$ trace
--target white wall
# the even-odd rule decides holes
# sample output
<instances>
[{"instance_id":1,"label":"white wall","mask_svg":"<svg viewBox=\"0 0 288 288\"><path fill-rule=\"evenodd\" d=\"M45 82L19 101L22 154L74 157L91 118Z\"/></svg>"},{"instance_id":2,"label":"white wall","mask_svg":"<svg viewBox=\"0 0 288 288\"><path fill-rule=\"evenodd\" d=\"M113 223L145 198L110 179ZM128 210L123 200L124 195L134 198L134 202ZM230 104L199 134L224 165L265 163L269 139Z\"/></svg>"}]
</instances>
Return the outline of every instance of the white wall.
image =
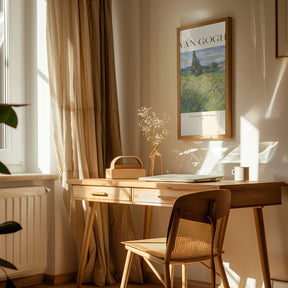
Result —
<instances>
[{"instance_id":1,"label":"white wall","mask_svg":"<svg viewBox=\"0 0 288 288\"><path fill-rule=\"evenodd\" d=\"M150 148L139 132L136 113L139 106L151 106L154 111L165 111L173 117L170 125L171 133L161 145L160 150L163 156L165 172L186 173L223 173L226 179L232 179L231 170L236 164L249 165L252 179L257 180L288 180L288 151L287 147L288 137L285 132L288 118L287 110L288 102L287 59L275 59L275 2L268 0L205 0L113 0L113 14L117 70L118 92L120 101L121 123L124 150L124 154L136 154L143 158L146 165ZM225 141L194 141L177 139L177 57L176 28L226 16L232 16L233 33L233 76L233 139ZM224 261L230 265L229 273L236 279L236 283L230 282L235 287L262 287L262 278L252 209L232 210L226 235ZM284 195L283 206L265 207L264 212L271 277L288 281L288 227L284 220L288 215L286 195ZM164 235L169 214L169 209L154 208L152 236ZM209 279L209 274L204 269L193 266L189 273L191 278L204 281ZM142 215L143 207L133 207L132 211L136 219L137 234L141 236Z\"/></svg>"}]
</instances>

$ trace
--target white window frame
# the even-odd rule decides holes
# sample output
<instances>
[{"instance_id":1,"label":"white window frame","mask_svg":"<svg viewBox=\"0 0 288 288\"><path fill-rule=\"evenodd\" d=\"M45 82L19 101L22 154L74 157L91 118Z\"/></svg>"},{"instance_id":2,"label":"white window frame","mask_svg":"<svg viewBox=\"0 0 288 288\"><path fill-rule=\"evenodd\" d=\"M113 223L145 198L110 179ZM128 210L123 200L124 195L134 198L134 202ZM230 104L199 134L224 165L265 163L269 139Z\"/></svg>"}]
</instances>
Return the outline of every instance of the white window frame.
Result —
<instances>
[{"instance_id":1,"label":"white window frame","mask_svg":"<svg viewBox=\"0 0 288 288\"><path fill-rule=\"evenodd\" d=\"M25 78L25 1L21 0L5 0L7 18L6 21L7 26L6 31L7 50L6 54L8 66L6 72L6 103L13 104L25 103L25 90L26 92ZM7 127L5 148L0 150L0 159L10 170L10 172L25 172L25 164L24 154L25 148L25 113L24 108L17 108L16 111L18 118L18 127L15 129Z\"/></svg>"}]
</instances>

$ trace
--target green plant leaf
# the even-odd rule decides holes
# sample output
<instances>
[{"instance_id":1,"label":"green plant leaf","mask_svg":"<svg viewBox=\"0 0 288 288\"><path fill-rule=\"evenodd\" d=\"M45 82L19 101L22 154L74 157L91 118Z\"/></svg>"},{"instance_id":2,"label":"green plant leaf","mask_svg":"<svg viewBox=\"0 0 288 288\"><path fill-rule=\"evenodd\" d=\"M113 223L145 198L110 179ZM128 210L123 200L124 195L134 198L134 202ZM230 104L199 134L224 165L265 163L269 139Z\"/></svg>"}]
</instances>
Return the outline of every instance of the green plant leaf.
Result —
<instances>
[{"instance_id":1,"label":"green plant leaf","mask_svg":"<svg viewBox=\"0 0 288 288\"><path fill-rule=\"evenodd\" d=\"M0 266L11 269L16 270L17 270L16 266L12 263L4 259L0 258Z\"/></svg>"},{"instance_id":2,"label":"green plant leaf","mask_svg":"<svg viewBox=\"0 0 288 288\"><path fill-rule=\"evenodd\" d=\"M5 174L11 174L8 168L0 161L0 173Z\"/></svg>"},{"instance_id":3,"label":"green plant leaf","mask_svg":"<svg viewBox=\"0 0 288 288\"><path fill-rule=\"evenodd\" d=\"M7 277L7 279L6 283L5 288L16 288L16 286L15 285L9 277Z\"/></svg>"},{"instance_id":4,"label":"green plant leaf","mask_svg":"<svg viewBox=\"0 0 288 288\"><path fill-rule=\"evenodd\" d=\"M1 224L0 225L0 234L5 234L14 233L22 229L22 227L18 222L12 221L8 221L6 222L5 222Z\"/></svg>"},{"instance_id":5,"label":"green plant leaf","mask_svg":"<svg viewBox=\"0 0 288 288\"><path fill-rule=\"evenodd\" d=\"M18 123L18 120L17 115L13 108L12 109L12 105L0 104L0 123L3 123L11 127L16 128Z\"/></svg>"}]
</instances>

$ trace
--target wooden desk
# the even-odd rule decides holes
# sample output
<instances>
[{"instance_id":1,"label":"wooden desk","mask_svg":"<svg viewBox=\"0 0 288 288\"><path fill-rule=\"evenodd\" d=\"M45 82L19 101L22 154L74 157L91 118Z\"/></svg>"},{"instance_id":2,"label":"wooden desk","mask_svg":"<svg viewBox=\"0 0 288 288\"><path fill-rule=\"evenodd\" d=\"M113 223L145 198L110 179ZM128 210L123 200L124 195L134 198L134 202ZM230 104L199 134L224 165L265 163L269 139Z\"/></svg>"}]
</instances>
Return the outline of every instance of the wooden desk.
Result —
<instances>
[{"instance_id":1,"label":"wooden desk","mask_svg":"<svg viewBox=\"0 0 288 288\"><path fill-rule=\"evenodd\" d=\"M282 186L286 186L285 182L253 182L247 181L243 182L229 181L225 180L217 182L201 183L167 182L151 182L135 180L115 179L85 179L83 180L71 180L68 182L72 187L72 200L85 200L90 202L85 230L77 279L77 287L81 287L85 265L87 258L88 245L91 231L93 224L93 216L95 212L97 202L129 204L168 207L172 207L174 202L177 197L190 193L215 189L229 189L231 192L231 208L241 208L252 207L254 211L254 218L256 227L263 279L266 288L271 288L270 275L262 207L281 204L281 192ZM151 211L146 210L145 221L145 228L146 233L150 231Z\"/></svg>"}]
</instances>

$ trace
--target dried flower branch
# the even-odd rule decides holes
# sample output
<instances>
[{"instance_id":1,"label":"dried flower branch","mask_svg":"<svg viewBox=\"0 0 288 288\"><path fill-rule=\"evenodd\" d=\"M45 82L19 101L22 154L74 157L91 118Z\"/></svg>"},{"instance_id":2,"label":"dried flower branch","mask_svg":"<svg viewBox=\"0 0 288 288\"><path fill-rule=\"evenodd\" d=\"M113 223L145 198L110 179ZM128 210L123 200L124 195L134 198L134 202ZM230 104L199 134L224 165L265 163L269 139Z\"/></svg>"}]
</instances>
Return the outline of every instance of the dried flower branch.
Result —
<instances>
[{"instance_id":1,"label":"dried flower branch","mask_svg":"<svg viewBox=\"0 0 288 288\"><path fill-rule=\"evenodd\" d=\"M170 130L164 126L166 126L166 125L171 119L170 115L164 112L160 113L156 114L158 113L153 112L151 107L147 108L148 107L141 107L138 111L137 115L140 117L139 125L140 129L141 127L142 133L148 142L149 142L153 149L157 149L160 144L167 136L170 132Z\"/></svg>"}]
</instances>

